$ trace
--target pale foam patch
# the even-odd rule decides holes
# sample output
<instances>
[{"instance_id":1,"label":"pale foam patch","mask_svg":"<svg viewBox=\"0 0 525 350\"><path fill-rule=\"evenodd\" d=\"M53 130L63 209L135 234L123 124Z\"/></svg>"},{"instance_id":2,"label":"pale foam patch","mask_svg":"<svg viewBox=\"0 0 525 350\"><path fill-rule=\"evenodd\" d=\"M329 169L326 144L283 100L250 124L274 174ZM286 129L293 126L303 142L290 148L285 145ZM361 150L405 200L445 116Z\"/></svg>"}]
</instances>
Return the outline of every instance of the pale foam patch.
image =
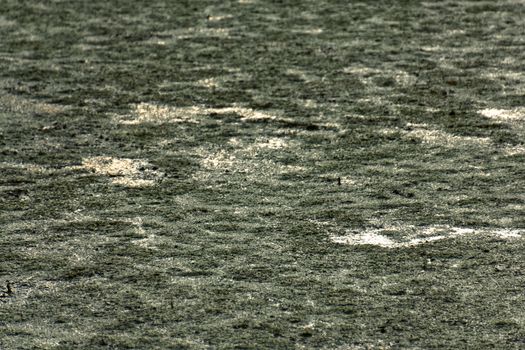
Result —
<instances>
[{"instance_id":1,"label":"pale foam patch","mask_svg":"<svg viewBox=\"0 0 525 350\"><path fill-rule=\"evenodd\" d=\"M420 48L423 52L442 53L442 52L447 53L461 54L470 53L483 53L486 49L482 46L468 46L456 47L436 45L430 46L423 46ZM447 63L450 60L442 60L440 64L441 67L456 68L454 65ZM449 39L446 34L441 37Z\"/></svg>"},{"instance_id":2,"label":"pale foam patch","mask_svg":"<svg viewBox=\"0 0 525 350\"><path fill-rule=\"evenodd\" d=\"M498 230L495 230L494 233L497 237L504 239L516 239L522 237L523 233L522 231L514 229L502 229Z\"/></svg>"},{"instance_id":3,"label":"pale foam patch","mask_svg":"<svg viewBox=\"0 0 525 350\"><path fill-rule=\"evenodd\" d=\"M444 50L444 48L443 47L439 45L434 45L436 46L423 46L419 49L424 52L440 52Z\"/></svg>"},{"instance_id":4,"label":"pale foam patch","mask_svg":"<svg viewBox=\"0 0 525 350\"><path fill-rule=\"evenodd\" d=\"M152 170L150 165L147 161L141 160L122 158L118 158L102 156L86 158L82 162L82 168L95 172L98 175L110 177L113 184L129 187L147 187L156 184L163 175L160 171Z\"/></svg>"},{"instance_id":5,"label":"pale foam patch","mask_svg":"<svg viewBox=\"0 0 525 350\"><path fill-rule=\"evenodd\" d=\"M520 81L525 81L525 73L521 71L508 70L500 69L496 69L498 70L494 70L483 73L481 76L486 78L493 79L500 79ZM514 62L507 60L507 64L513 64Z\"/></svg>"},{"instance_id":6,"label":"pale foam patch","mask_svg":"<svg viewBox=\"0 0 525 350\"><path fill-rule=\"evenodd\" d=\"M153 44L163 46L170 44L174 41L172 40L174 39L168 40L154 37L146 40L145 39L145 43L148 44ZM83 49L86 50L86 48Z\"/></svg>"},{"instance_id":7,"label":"pale foam patch","mask_svg":"<svg viewBox=\"0 0 525 350\"><path fill-rule=\"evenodd\" d=\"M108 36L104 35L88 35L83 38L83 40L88 44L97 45L106 42L112 39ZM97 24L100 24L98 21Z\"/></svg>"},{"instance_id":8,"label":"pale foam patch","mask_svg":"<svg viewBox=\"0 0 525 350\"><path fill-rule=\"evenodd\" d=\"M455 36L464 35L466 34L466 30L462 29L453 29L451 30L446 30L444 33L445 36Z\"/></svg>"},{"instance_id":9,"label":"pale foam patch","mask_svg":"<svg viewBox=\"0 0 525 350\"><path fill-rule=\"evenodd\" d=\"M318 35L323 33L323 29L321 28L309 27L305 27L307 28L296 28L291 30L292 33L299 34L314 35Z\"/></svg>"},{"instance_id":10,"label":"pale foam patch","mask_svg":"<svg viewBox=\"0 0 525 350\"><path fill-rule=\"evenodd\" d=\"M378 74L382 73L382 70L374 68L367 67L361 66L353 66L349 67L343 68L343 72L349 74L357 75L362 76L369 76Z\"/></svg>"},{"instance_id":11,"label":"pale foam patch","mask_svg":"<svg viewBox=\"0 0 525 350\"><path fill-rule=\"evenodd\" d=\"M415 138L420 140L424 143L428 144L445 146L449 146L453 147L463 145L473 146L488 145L491 143L491 139L484 137L460 136L451 134L441 130L432 128L426 124L420 124L408 123L407 126L413 130L403 131L404 136L407 138Z\"/></svg>"},{"instance_id":12,"label":"pale foam patch","mask_svg":"<svg viewBox=\"0 0 525 350\"><path fill-rule=\"evenodd\" d=\"M233 18L233 15L229 14L225 15L211 15L207 17L208 21L213 22L217 22L222 21L224 20Z\"/></svg>"},{"instance_id":13,"label":"pale foam patch","mask_svg":"<svg viewBox=\"0 0 525 350\"><path fill-rule=\"evenodd\" d=\"M223 149L216 151L211 151L203 148L198 151L201 157L200 162L202 169L194 174L195 179L208 179L216 177L216 172L228 172L234 174L242 174L248 178L254 180L258 180L281 174L292 172L303 172L306 168L299 166L286 165L277 163L271 159L272 152L279 151L289 151L289 148L298 147L297 143L293 142L288 139L271 138L265 139L258 139L252 142L247 142L238 138L232 138L228 143L232 149L227 150Z\"/></svg>"},{"instance_id":14,"label":"pale foam patch","mask_svg":"<svg viewBox=\"0 0 525 350\"><path fill-rule=\"evenodd\" d=\"M115 117L120 124L133 125L145 123L161 123L168 122L175 123L180 122L199 123L198 117L206 113L202 108L197 106L185 107L175 107L146 103L142 103L133 105L130 115Z\"/></svg>"},{"instance_id":15,"label":"pale foam patch","mask_svg":"<svg viewBox=\"0 0 525 350\"><path fill-rule=\"evenodd\" d=\"M276 112L272 114L251 109L239 106L226 107L222 108L213 108L201 106L179 107L165 106L147 103L141 103L133 106L130 114L122 116L115 116L116 121L121 124L129 125L133 125L145 123L177 123L181 122L200 123L200 119L207 116L212 113L217 114L235 114L239 115L241 121L268 119L272 120L277 119L280 112Z\"/></svg>"},{"instance_id":16,"label":"pale foam patch","mask_svg":"<svg viewBox=\"0 0 525 350\"><path fill-rule=\"evenodd\" d=\"M213 78L207 78L197 81L196 85L201 86L203 86L209 88L217 88L221 86L221 79L219 78L215 78L211 77Z\"/></svg>"},{"instance_id":17,"label":"pale foam patch","mask_svg":"<svg viewBox=\"0 0 525 350\"><path fill-rule=\"evenodd\" d=\"M392 349L393 343L389 342L388 343L380 339L372 342L365 342L367 343L362 342L359 344L342 345L335 348L331 348L334 350L388 350Z\"/></svg>"},{"instance_id":18,"label":"pale foam patch","mask_svg":"<svg viewBox=\"0 0 525 350\"><path fill-rule=\"evenodd\" d=\"M166 31L159 33L163 36L172 36L173 38L180 39L203 38L226 38L230 37L230 28L218 28L196 27L189 27L191 28L186 28L174 30Z\"/></svg>"},{"instance_id":19,"label":"pale foam patch","mask_svg":"<svg viewBox=\"0 0 525 350\"><path fill-rule=\"evenodd\" d=\"M144 228L143 221L142 217L135 217L137 218L123 220L130 223L134 227L135 233L139 238L132 240L132 243L137 245L143 248L158 250L157 246L159 243L159 238L154 234L149 232Z\"/></svg>"},{"instance_id":20,"label":"pale foam patch","mask_svg":"<svg viewBox=\"0 0 525 350\"><path fill-rule=\"evenodd\" d=\"M131 176L135 175L139 173L138 169L142 166L146 165L146 162L123 158L118 158L99 156L101 157L95 157L87 158L83 160L82 165L87 169L92 170L96 173L100 175L113 176Z\"/></svg>"},{"instance_id":21,"label":"pale foam patch","mask_svg":"<svg viewBox=\"0 0 525 350\"><path fill-rule=\"evenodd\" d=\"M380 135L387 136L394 136L400 134L402 131L402 129L395 127L393 128L379 128L375 131Z\"/></svg>"},{"instance_id":22,"label":"pale foam patch","mask_svg":"<svg viewBox=\"0 0 525 350\"><path fill-rule=\"evenodd\" d=\"M118 185L126 187L134 188L149 187L155 185L156 181L152 180L144 179L140 179L129 177L121 177L113 179L111 181L114 185Z\"/></svg>"},{"instance_id":23,"label":"pale foam patch","mask_svg":"<svg viewBox=\"0 0 525 350\"><path fill-rule=\"evenodd\" d=\"M397 225L388 227L369 229L365 229L362 231L347 231L344 235L336 234L329 234L331 240L335 243L353 245L372 245L387 248L397 248L410 247L441 240L464 236L474 235L491 236L506 240L511 239L517 239L523 237L523 230L511 229L496 229L455 227L446 225L434 225L423 227L418 227L411 225Z\"/></svg>"},{"instance_id":24,"label":"pale foam patch","mask_svg":"<svg viewBox=\"0 0 525 350\"><path fill-rule=\"evenodd\" d=\"M489 108L477 111L479 114L494 121L506 124L513 129L516 133L522 134L525 130L525 107L519 107L517 108L507 109L493 108ZM502 149L502 153L507 156L521 155L525 153L525 147L522 145L518 145L512 146L508 145Z\"/></svg>"},{"instance_id":25,"label":"pale foam patch","mask_svg":"<svg viewBox=\"0 0 525 350\"><path fill-rule=\"evenodd\" d=\"M354 245L364 245L366 244L379 246L384 247L393 247L396 243L389 238L373 232L365 232L359 235L351 236L335 236L331 237L332 241L336 243Z\"/></svg>"},{"instance_id":26,"label":"pale foam patch","mask_svg":"<svg viewBox=\"0 0 525 350\"><path fill-rule=\"evenodd\" d=\"M393 76L396 82L400 85L406 86L410 86L414 85L417 81L417 77L407 72L402 70L397 70L399 71L395 71Z\"/></svg>"},{"instance_id":27,"label":"pale foam patch","mask_svg":"<svg viewBox=\"0 0 525 350\"><path fill-rule=\"evenodd\" d=\"M290 141L280 138L269 138L261 142L256 143L254 146L255 149L273 149L273 150L286 148L290 145Z\"/></svg>"},{"instance_id":28,"label":"pale foam patch","mask_svg":"<svg viewBox=\"0 0 525 350\"><path fill-rule=\"evenodd\" d=\"M214 170L228 170L232 168L238 161L237 157L235 155L223 150L210 154L204 156L201 162L201 164L204 168ZM204 154L204 151L200 152Z\"/></svg>"},{"instance_id":29,"label":"pale foam patch","mask_svg":"<svg viewBox=\"0 0 525 350\"><path fill-rule=\"evenodd\" d=\"M525 120L525 107L518 107L520 108L508 109L503 109L491 108L480 110L479 109L478 113L488 118L504 122L510 122L521 121Z\"/></svg>"},{"instance_id":30,"label":"pale foam patch","mask_svg":"<svg viewBox=\"0 0 525 350\"><path fill-rule=\"evenodd\" d=\"M376 95L372 96L370 96L365 98L361 98L357 99L358 104L368 105L372 104L373 105L384 105L389 104L389 101L382 96ZM370 118L367 116L353 114L352 117L362 119L364 120Z\"/></svg>"},{"instance_id":31,"label":"pale foam patch","mask_svg":"<svg viewBox=\"0 0 525 350\"><path fill-rule=\"evenodd\" d=\"M315 100L311 99L300 99L302 100L297 100L297 102L307 108L317 108L321 105Z\"/></svg>"},{"instance_id":32,"label":"pale foam patch","mask_svg":"<svg viewBox=\"0 0 525 350\"><path fill-rule=\"evenodd\" d=\"M198 86L203 86L209 88L219 88L223 87L226 83L233 83L237 82L248 81L252 79L252 77L250 74L234 72L233 74L214 77L206 78L199 80L194 84Z\"/></svg>"},{"instance_id":33,"label":"pale foam patch","mask_svg":"<svg viewBox=\"0 0 525 350\"><path fill-rule=\"evenodd\" d=\"M287 138L269 137L271 138L258 138L253 142L249 143L242 140L238 138L232 138L227 142L231 145L239 148L237 152L243 156L255 157L261 154L267 153L268 151L275 150L283 150L288 149L294 147L298 147L298 143Z\"/></svg>"},{"instance_id":34,"label":"pale foam patch","mask_svg":"<svg viewBox=\"0 0 525 350\"><path fill-rule=\"evenodd\" d=\"M429 113L436 113L441 112L441 109L434 107L433 107L428 106L423 109Z\"/></svg>"},{"instance_id":35,"label":"pale foam patch","mask_svg":"<svg viewBox=\"0 0 525 350\"><path fill-rule=\"evenodd\" d=\"M518 146L510 146L506 147L503 149L503 153L508 156L521 155L525 154L525 146L521 145L516 145Z\"/></svg>"}]
</instances>

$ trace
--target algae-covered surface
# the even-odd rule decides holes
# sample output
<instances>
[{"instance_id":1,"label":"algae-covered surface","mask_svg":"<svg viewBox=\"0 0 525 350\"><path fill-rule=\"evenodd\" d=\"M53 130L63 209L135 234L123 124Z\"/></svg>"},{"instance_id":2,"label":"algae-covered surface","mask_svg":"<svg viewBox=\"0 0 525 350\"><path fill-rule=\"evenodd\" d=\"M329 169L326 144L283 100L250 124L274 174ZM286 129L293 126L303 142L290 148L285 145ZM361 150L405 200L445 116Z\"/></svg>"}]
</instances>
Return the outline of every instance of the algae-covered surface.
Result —
<instances>
[{"instance_id":1,"label":"algae-covered surface","mask_svg":"<svg viewBox=\"0 0 525 350\"><path fill-rule=\"evenodd\" d=\"M2 0L0 16L0 349L525 349L525 1L354 1L332 0L128 1Z\"/></svg>"}]
</instances>

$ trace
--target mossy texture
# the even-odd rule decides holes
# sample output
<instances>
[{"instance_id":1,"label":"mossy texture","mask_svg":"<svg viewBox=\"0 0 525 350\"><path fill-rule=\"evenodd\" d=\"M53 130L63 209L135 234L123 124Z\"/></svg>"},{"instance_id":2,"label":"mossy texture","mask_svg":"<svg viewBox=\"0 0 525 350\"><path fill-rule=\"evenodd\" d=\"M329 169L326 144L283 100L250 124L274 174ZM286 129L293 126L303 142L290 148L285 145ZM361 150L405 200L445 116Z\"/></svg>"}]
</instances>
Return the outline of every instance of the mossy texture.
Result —
<instances>
[{"instance_id":1,"label":"mossy texture","mask_svg":"<svg viewBox=\"0 0 525 350\"><path fill-rule=\"evenodd\" d=\"M34 1L2 0L0 26L0 349L521 349L525 347L525 234L525 66L523 1L285 1L265 0L211 1Z\"/></svg>"}]
</instances>

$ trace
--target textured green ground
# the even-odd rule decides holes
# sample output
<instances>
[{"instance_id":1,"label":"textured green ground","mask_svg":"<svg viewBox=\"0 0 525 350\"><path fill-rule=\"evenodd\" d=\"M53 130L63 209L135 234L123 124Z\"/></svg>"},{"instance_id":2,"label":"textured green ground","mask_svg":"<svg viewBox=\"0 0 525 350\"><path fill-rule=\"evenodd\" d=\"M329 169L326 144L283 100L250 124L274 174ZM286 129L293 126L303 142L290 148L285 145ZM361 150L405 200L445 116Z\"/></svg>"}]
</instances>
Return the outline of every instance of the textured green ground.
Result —
<instances>
[{"instance_id":1,"label":"textured green ground","mask_svg":"<svg viewBox=\"0 0 525 350\"><path fill-rule=\"evenodd\" d=\"M0 15L0 349L242 349L257 348L280 349L523 349L525 345L525 189L525 25L523 1L269 1L261 0L227 1L33 1L3 0ZM10 280L14 291L7 293L6 280Z\"/></svg>"}]
</instances>

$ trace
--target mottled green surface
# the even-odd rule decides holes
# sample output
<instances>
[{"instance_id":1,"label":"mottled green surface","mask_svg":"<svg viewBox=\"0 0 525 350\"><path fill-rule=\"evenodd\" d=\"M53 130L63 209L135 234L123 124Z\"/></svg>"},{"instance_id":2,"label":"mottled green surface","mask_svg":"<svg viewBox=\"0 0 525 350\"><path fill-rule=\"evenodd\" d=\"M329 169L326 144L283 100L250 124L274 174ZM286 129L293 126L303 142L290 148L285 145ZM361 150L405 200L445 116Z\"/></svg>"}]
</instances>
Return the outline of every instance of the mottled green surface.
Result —
<instances>
[{"instance_id":1,"label":"mottled green surface","mask_svg":"<svg viewBox=\"0 0 525 350\"><path fill-rule=\"evenodd\" d=\"M523 349L525 345L525 189L525 3L521 1L249 1L34 1L2 0L0 15L0 349L240 349L257 348L280 349Z\"/></svg>"}]
</instances>

